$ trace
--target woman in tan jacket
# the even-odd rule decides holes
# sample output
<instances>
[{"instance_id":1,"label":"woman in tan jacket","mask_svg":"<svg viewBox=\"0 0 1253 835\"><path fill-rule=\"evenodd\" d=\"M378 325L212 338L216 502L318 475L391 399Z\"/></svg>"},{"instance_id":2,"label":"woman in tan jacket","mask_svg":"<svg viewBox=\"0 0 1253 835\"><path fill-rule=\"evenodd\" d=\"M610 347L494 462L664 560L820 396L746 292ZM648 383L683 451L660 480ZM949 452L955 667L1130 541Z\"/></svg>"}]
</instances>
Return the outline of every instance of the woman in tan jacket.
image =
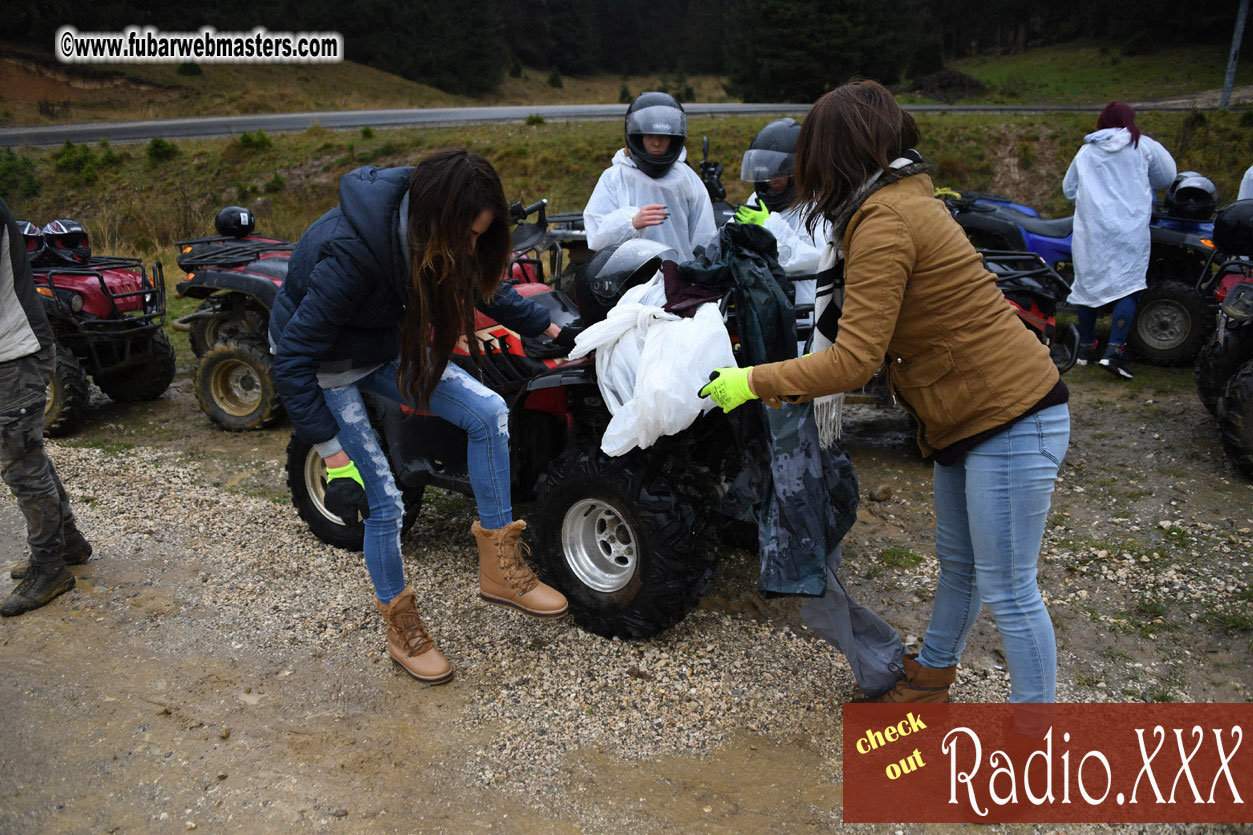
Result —
<instances>
[{"instance_id":1,"label":"woman in tan jacket","mask_svg":"<svg viewBox=\"0 0 1253 835\"><path fill-rule=\"evenodd\" d=\"M726 410L758 397L772 407L859 388L885 363L896 400L920 421L919 446L934 459L934 493L940 573L931 620L919 654L905 656L901 678L883 701L946 701L960 655L982 604L991 609L1004 642L1015 702L1052 702L1055 694L1056 647L1052 625L1038 588L1036 569L1054 481L1069 442L1068 392L1046 349L1018 320L964 234L934 194L927 167L911 149L919 140L915 122L880 84L868 81L843 85L820 98L803 123L796 159L797 204L813 206L808 223L829 222L844 251L845 299L834 345L821 353L747 369L722 369L704 390Z\"/></svg>"}]
</instances>

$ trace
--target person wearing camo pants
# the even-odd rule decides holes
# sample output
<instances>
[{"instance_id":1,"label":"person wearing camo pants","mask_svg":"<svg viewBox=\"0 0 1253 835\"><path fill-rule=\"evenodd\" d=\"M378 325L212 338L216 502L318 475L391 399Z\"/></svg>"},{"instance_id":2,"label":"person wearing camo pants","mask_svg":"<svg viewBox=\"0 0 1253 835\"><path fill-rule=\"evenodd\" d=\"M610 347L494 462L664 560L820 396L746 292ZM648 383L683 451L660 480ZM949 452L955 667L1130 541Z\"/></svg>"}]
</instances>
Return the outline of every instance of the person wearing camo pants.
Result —
<instances>
[{"instance_id":1,"label":"person wearing camo pants","mask_svg":"<svg viewBox=\"0 0 1253 835\"><path fill-rule=\"evenodd\" d=\"M56 349L53 332L35 289L25 245L9 207L0 199L0 471L26 520L30 553L29 563L13 568L11 576L22 581L0 604L0 616L15 616L42 606L74 587L76 580L66 565L84 563L91 553L91 546L77 530L64 488L45 452L43 434L46 388L55 368Z\"/></svg>"}]
</instances>

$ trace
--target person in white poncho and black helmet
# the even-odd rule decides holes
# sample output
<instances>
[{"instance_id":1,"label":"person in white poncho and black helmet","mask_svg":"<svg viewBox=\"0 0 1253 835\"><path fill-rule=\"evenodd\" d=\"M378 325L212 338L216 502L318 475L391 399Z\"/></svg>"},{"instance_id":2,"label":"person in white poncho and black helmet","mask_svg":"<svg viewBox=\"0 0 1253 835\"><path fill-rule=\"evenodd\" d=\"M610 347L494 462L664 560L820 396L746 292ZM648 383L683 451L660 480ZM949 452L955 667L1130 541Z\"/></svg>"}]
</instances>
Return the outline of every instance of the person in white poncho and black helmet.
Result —
<instances>
[{"instance_id":1,"label":"person in white poncho and black helmet","mask_svg":"<svg viewBox=\"0 0 1253 835\"><path fill-rule=\"evenodd\" d=\"M709 245L717 236L712 204L705 187L698 176L685 162L686 115L681 105L673 96L659 92L644 92L637 97L627 111L625 122L626 147L616 152L610 168L603 172L584 211L584 222L589 248L595 251L635 238L644 238L668 245L676 251L680 261L693 259L695 247Z\"/></svg>"}]
</instances>

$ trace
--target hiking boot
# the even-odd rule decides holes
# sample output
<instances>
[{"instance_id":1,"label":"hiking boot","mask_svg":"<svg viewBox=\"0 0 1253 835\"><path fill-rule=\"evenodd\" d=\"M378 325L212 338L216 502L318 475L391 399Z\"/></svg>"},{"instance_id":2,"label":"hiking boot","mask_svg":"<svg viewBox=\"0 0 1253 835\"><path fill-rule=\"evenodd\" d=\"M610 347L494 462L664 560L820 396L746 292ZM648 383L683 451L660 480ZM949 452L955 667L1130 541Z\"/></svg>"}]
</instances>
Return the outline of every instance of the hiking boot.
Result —
<instances>
[{"instance_id":1,"label":"hiking boot","mask_svg":"<svg viewBox=\"0 0 1253 835\"><path fill-rule=\"evenodd\" d=\"M65 532L65 542L62 554L62 559L66 565L79 565L85 563L93 553L93 549L91 545L76 528L68 527ZM10 578L20 580L25 577L29 569L29 560L13 566L10 571Z\"/></svg>"},{"instance_id":2,"label":"hiking boot","mask_svg":"<svg viewBox=\"0 0 1253 835\"><path fill-rule=\"evenodd\" d=\"M1134 377L1127 361L1125 348L1111 348L1105 354L1099 362L1100 366L1121 379L1130 380Z\"/></svg>"},{"instance_id":3,"label":"hiking boot","mask_svg":"<svg viewBox=\"0 0 1253 835\"><path fill-rule=\"evenodd\" d=\"M413 677L427 684L439 684L449 681L453 676L451 665L435 646L425 629L423 622L416 608L416 595L412 589L407 588L386 604L376 599L376 605L383 617L387 628L387 644L390 657Z\"/></svg>"},{"instance_id":4,"label":"hiking boot","mask_svg":"<svg viewBox=\"0 0 1253 835\"><path fill-rule=\"evenodd\" d=\"M60 560L52 564L32 563L24 579L0 605L0 616L9 617L18 615L43 606L61 594L73 588L76 582L75 577Z\"/></svg>"},{"instance_id":5,"label":"hiking boot","mask_svg":"<svg viewBox=\"0 0 1253 835\"><path fill-rule=\"evenodd\" d=\"M564 616L568 609L567 601L561 593L538 580L525 561L524 553L530 550L520 538L527 524L519 519L500 529L485 529L476 521L471 526L479 548L480 580L480 598L490 603L515 608L527 614L540 618L550 619Z\"/></svg>"},{"instance_id":6,"label":"hiking boot","mask_svg":"<svg viewBox=\"0 0 1253 835\"><path fill-rule=\"evenodd\" d=\"M889 691L879 696L857 701L892 703L946 703L950 702L949 687L954 683L957 667L937 668L924 667L917 662L917 653L911 653L904 656L902 676Z\"/></svg>"},{"instance_id":7,"label":"hiking boot","mask_svg":"<svg viewBox=\"0 0 1253 835\"><path fill-rule=\"evenodd\" d=\"M1081 344L1079 350L1076 361L1076 365L1081 366L1087 366L1090 362L1094 362L1098 361L1097 344L1094 340L1091 344Z\"/></svg>"}]
</instances>

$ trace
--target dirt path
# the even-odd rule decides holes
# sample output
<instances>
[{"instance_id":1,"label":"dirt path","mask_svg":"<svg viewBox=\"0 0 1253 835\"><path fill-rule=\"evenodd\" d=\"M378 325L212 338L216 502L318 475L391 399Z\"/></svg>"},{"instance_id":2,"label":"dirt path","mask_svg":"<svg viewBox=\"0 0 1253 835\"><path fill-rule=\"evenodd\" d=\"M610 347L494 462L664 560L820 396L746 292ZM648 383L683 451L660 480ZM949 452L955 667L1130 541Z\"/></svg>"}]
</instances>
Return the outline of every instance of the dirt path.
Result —
<instances>
[{"instance_id":1,"label":"dirt path","mask_svg":"<svg viewBox=\"0 0 1253 835\"><path fill-rule=\"evenodd\" d=\"M387 662L359 557L316 543L284 501L282 463L287 428L246 436L216 432L196 410L183 371L169 397L141 408L99 404L88 430L52 451L99 556L79 570L79 588L40 612L0 623L0 695L9 728L0 744L0 832L98 832L344 828L348 831L828 831L841 825L839 704L856 693L846 664L802 629L795 601L764 601L755 592L754 556L728 551L709 597L683 625L652 641L624 644L587 636L569 624L534 624L474 603L466 530L472 506L461 498L432 493L413 533L405 540L406 570L424 596L433 630L459 669L454 683L438 688L417 687ZM1061 697L1067 700L1248 700L1250 672L1253 486L1233 473L1192 390L1189 370L1139 370L1135 383L1121 387L1094 368L1070 373L1075 432L1056 498L1041 578L1060 637ZM854 596L879 609L913 641L924 631L935 575L928 470L909 449L901 415L860 408L848 425L849 446L863 488L861 519L846 542L846 581ZM965 701L1004 699L1008 691L999 641L986 613L973 633L955 695ZM0 497L0 562L21 557L22 520L8 496ZM881 484L892 488L885 502L865 498Z\"/></svg>"}]
</instances>

